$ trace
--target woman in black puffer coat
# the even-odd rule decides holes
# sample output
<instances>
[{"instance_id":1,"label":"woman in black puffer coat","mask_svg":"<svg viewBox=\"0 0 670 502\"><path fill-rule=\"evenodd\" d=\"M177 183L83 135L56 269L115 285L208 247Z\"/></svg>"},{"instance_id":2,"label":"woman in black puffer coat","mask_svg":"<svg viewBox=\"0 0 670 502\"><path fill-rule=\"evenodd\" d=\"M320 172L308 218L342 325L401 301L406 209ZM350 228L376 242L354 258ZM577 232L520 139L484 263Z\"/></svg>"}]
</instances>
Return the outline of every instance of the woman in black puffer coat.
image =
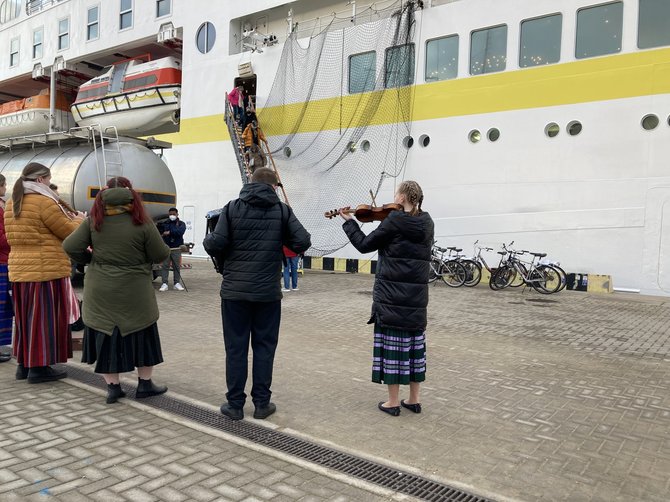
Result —
<instances>
[{"instance_id":1,"label":"woman in black puffer coat","mask_svg":"<svg viewBox=\"0 0 670 502\"><path fill-rule=\"evenodd\" d=\"M415 413L421 413L421 406L419 397L420 383L425 380L425 330L427 322L428 285L431 251L434 235L434 224L429 214L421 210L423 193L417 182L405 181L399 187L395 196L395 202L403 206L404 211L393 211L376 229L366 236L348 213L341 209L340 214L346 220L342 227L355 248L362 253L379 251L373 295L372 315L368 323L374 323L374 340L372 382L388 384L389 400L378 404L379 409L393 416L399 416L401 406ZM408 400L399 400L399 389L401 384L410 386L410 395Z\"/></svg>"}]
</instances>

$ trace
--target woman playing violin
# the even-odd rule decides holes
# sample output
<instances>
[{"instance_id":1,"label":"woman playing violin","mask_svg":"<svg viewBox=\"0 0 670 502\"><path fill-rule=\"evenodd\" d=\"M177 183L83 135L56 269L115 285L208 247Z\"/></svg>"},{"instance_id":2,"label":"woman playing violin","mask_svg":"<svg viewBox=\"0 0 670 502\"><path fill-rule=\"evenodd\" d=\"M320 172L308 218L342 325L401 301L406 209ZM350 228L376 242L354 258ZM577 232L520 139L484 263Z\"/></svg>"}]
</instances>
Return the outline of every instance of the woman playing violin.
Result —
<instances>
[{"instance_id":1,"label":"woman playing violin","mask_svg":"<svg viewBox=\"0 0 670 502\"><path fill-rule=\"evenodd\" d=\"M372 382L388 384L388 401L377 404L380 410L393 416L400 415L401 406L415 413L421 413L420 394L420 382L425 381L425 330L427 322L428 284L430 262L434 231L434 224L429 214L421 209L423 194L420 186L415 181L403 181L396 192L394 202L401 206L402 210L391 211L375 230L366 236L345 207L338 212L346 220L342 227L353 245L360 253L379 252L373 292L372 314L368 324L374 323L374 337ZM399 400L400 385L408 385L410 389L409 399Z\"/></svg>"}]
</instances>

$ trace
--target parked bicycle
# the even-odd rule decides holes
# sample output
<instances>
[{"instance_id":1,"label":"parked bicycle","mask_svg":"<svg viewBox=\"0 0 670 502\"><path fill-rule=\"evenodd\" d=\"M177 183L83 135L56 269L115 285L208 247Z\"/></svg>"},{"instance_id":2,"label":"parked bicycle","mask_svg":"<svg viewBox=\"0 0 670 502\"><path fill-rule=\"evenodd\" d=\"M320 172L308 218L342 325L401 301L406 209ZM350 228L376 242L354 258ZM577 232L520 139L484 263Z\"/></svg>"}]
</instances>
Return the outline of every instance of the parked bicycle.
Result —
<instances>
[{"instance_id":1,"label":"parked bicycle","mask_svg":"<svg viewBox=\"0 0 670 502\"><path fill-rule=\"evenodd\" d=\"M454 287L460 287L466 282L467 274L465 267L458 261L445 256L448 250L440 247L434 244L432 248L432 256L430 264L430 270L429 283L433 283L440 278L447 286Z\"/></svg>"},{"instance_id":2,"label":"parked bicycle","mask_svg":"<svg viewBox=\"0 0 670 502\"><path fill-rule=\"evenodd\" d=\"M507 259L496 271L491 278L489 285L494 290L502 289L508 287L518 278L522 284L531 287L541 294L551 294L557 292L561 288L562 282L562 275L556 268L550 265L541 264L539 260L546 257L546 253L539 253L524 251L513 250L503 246L505 251L508 253ZM533 256L530 262L522 262L519 257L527 253Z\"/></svg>"}]
</instances>

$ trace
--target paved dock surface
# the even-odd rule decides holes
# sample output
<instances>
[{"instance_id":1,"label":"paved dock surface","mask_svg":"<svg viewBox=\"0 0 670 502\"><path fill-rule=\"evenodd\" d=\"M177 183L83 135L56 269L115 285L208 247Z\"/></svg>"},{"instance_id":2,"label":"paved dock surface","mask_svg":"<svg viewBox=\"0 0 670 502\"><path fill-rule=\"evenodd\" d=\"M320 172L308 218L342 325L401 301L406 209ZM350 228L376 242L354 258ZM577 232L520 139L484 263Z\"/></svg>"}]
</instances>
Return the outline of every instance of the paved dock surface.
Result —
<instances>
[{"instance_id":1,"label":"paved dock surface","mask_svg":"<svg viewBox=\"0 0 670 502\"><path fill-rule=\"evenodd\" d=\"M422 387L423 414L416 415L404 410L397 419L377 411L376 403L386 399L386 387L370 382L372 334L369 318L373 276L308 271L300 280L300 290L285 294L273 385L277 413L264 422L270 428L429 478L493 500L668 501L670 492L670 299L629 295L595 295L571 291L549 296L522 290L491 291L486 287L450 289L441 284L430 288L427 380ZM14 363L0 364L0 500L407 500L411 497L278 454L151 408L130 397L106 406L102 392L71 378L51 384L30 385L13 380ZM189 292L157 292L161 316L159 324L165 362L155 370L154 379L169 386L171 394L216 409L225 399L225 368L218 291L220 280L209 263L193 260L193 269L182 272ZM249 401L244 412L250 417L254 408ZM123 382L135 384L131 374Z\"/></svg>"}]
</instances>

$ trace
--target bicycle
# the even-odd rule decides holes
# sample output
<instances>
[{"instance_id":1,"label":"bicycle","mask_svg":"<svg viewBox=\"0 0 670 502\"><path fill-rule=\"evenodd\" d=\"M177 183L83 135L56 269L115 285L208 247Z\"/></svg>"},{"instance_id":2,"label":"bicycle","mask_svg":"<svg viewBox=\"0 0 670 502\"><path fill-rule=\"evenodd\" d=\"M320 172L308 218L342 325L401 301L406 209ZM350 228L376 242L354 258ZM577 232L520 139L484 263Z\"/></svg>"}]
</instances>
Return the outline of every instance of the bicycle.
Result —
<instances>
[{"instance_id":1,"label":"bicycle","mask_svg":"<svg viewBox=\"0 0 670 502\"><path fill-rule=\"evenodd\" d=\"M459 254L462 250L462 248L452 247L445 248L449 251L448 258L455 260L465 268L466 272L466 279L463 285L467 287L475 287L481 280L482 267L475 260L464 255Z\"/></svg>"},{"instance_id":2,"label":"bicycle","mask_svg":"<svg viewBox=\"0 0 670 502\"><path fill-rule=\"evenodd\" d=\"M519 251L511 250L504 246L503 247L509 254L508 260L495 273L492 277L490 283L491 289L497 290L510 286L512 282L518 275L521 279L523 284L531 287L541 294L551 294L556 292L560 289L562 281L560 272L551 265L544 265L539 262L540 259L546 257L546 253L539 253L524 251ZM531 254L533 257L530 263L524 263L517 257L527 253Z\"/></svg>"},{"instance_id":3,"label":"bicycle","mask_svg":"<svg viewBox=\"0 0 670 502\"><path fill-rule=\"evenodd\" d=\"M465 283L467 275L465 267L455 260L451 259L445 259L444 255L448 250L440 247L434 244L431 251L430 273L428 282L432 283L440 278L447 286L454 287L460 287Z\"/></svg>"}]
</instances>

